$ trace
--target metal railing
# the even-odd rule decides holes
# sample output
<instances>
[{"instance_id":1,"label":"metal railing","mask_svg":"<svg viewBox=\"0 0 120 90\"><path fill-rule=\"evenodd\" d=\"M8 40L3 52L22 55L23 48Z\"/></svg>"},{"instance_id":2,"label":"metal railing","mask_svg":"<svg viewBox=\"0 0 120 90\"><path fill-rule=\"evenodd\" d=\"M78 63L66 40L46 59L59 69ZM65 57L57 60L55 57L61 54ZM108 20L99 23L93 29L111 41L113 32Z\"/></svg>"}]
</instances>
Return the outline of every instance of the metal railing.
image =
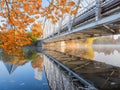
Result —
<instances>
[{"instance_id":1,"label":"metal railing","mask_svg":"<svg viewBox=\"0 0 120 90\"><path fill-rule=\"evenodd\" d=\"M94 22L102 18L103 18L107 17L116 12L120 10L120 0L94 0L96 1L92 2L90 6L87 6L81 9L82 10L77 10L79 11L74 18L72 16L72 20L71 20L63 25L61 26L63 27L56 29L58 30L54 30L56 31L50 34L52 35L50 35L44 38L47 38L45 39L56 36L57 35L64 34L62 33L68 32L72 30L79 27L89 23ZM73 22L72 24L69 23ZM71 30L69 30L70 28ZM73 21L74 19L74 22Z\"/></svg>"}]
</instances>

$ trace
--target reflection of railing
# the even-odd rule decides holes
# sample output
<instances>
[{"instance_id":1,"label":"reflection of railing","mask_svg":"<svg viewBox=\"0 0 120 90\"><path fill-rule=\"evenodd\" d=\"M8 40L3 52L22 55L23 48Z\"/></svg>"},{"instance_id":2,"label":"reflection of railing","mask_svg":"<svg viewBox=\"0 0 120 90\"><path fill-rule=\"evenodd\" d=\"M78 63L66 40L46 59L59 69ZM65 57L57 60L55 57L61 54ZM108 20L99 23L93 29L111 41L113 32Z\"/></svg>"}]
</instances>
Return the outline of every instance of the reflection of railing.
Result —
<instances>
[{"instance_id":1,"label":"reflection of railing","mask_svg":"<svg viewBox=\"0 0 120 90\"><path fill-rule=\"evenodd\" d=\"M78 75L76 74L68 68L59 62L49 55L45 53L43 53L47 56L44 57L45 65L45 69L49 83L50 86L52 90L57 90L55 89L64 90L75 90L73 89L77 90L82 89L97 90L93 85L88 82ZM49 61L48 59L49 57Z\"/></svg>"},{"instance_id":2,"label":"reflection of railing","mask_svg":"<svg viewBox=\"0 0 120 90\"><path fill-rule=\"evenodd\" d=\"M72 55L67 54L67 53L65 54L60 52L52 51L44 51L48 54L53 57L60 62L67 66L72 70L83 77L87 80L93 83L98 89L103 90L108 90L112 88L114 90L114 89L117 90L117 89L119 90L120 88L120 84L119 86L120 82L119 78L120 72L120 68L118 67L107 64L104 62L100 62L87 59L80 57L76 57ZM114 82L114 85L111 84ZM89 88L88 90L90 90Z\"/></svg>"},{"instance_id":3,"label":"reflection of railing","mask_svg":"<svg viewBox=\"0 0 120 90\"><path fill-rule=\"evenodd\" d=\"M87 24L93 22L97 21L101 19L109 16L114 13L119 11L120 10L119 5L120 7L120 1L118 0L94 0L97 2L95 3L94 1L93 5L88 8L85 7L81 10L79 10L76 16L77 17L75 17L71 20L67 20L70 21L63 25L62 26L59 30L59 27L56 31L55 29L55 32L51 33L51 36L48 31L47 37L44 38L48 38L58 35L63 34L63 33L71 31L71 30Z\"/></svg>"}]
</instances>

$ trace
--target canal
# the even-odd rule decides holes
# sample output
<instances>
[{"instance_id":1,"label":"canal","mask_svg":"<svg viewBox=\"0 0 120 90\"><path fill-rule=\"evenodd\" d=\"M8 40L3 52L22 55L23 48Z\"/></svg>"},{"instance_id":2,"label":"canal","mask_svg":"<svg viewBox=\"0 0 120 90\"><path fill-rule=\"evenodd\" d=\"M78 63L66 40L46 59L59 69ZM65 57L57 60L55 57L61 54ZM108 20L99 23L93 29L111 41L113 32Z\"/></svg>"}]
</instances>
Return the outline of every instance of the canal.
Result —
<instances>
[{"instance_id":1,"label":"canal","mask_svg":"<svg viewBox=\"0 0 120 90\"><path fill-rule=\"evenodd\" d=\"M16 56L11 55L7 55L2 51L4 50L0 49L0 90L120 90L120 37L118 36L106 36L108 37L94 38L84 39L80 39L65 41L46 43L43 44L43 49L41 52L41 47L23 47L23 50L24 54L20 53Z\"/></svg>"}]
</instances>

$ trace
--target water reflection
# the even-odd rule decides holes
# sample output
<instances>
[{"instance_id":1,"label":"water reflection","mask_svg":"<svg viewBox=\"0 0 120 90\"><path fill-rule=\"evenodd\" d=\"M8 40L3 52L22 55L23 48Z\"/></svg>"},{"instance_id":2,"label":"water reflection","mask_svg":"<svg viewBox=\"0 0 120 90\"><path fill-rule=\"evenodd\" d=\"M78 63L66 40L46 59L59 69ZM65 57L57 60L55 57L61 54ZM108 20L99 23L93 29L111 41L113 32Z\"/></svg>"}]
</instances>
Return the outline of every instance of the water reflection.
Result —
<instances>
[{"instance_id":1,"label":"water reflection","mask_svg":"<svg viewBox=\"0 0 120 90\"><path fill-rule=\"evenodd\" d=\"M44 69L43 71L43 65L42 67L43 62L43 58L41 54L36 52L36 50L28 48L24 48L23 53L24 51L24 55L22 52L19 56L9 55L4 54L3 50L0 50L1 51L0 54L1 61L0 62L0 90L49 90L49 88L45 73ZM28 56L29 54L29 58Z\"/></svg>"},{"instance_id":2,"label":"water reflection","mask_svg":"<svg viewBox=\"0 0 120 90\"><path fill-rule=\"evenodd\" d=\"M67 54L65 54L61 52L55 51L49 51L51 50L45 52L49 54L52 56L58 60L58 61L62 63L66 66L70 68L72 70L78 74L87 81L94 85L96 87L100 90L119 90L120 88L120 67L115 66L100 62L87 59L79 57L77 57Z\"/></svg>"},{"instance_id":3,"label":"water reflection","mask_svg":"<svg viewBox=\"0 0 120 90\"><path fill-rule=\"evenodd\" d=\"M31 48L26 47L26 48L23 49L24 54L24 56L22 52L21 54L23 55L16 56L12 55L8 55L4 54L3 50L1 50L0 55L1 53L0 59L1 57L0 64L0 90L51 90L49 89L54 90L76 90L83 89L87 88L79 81L75 81L76 79L75 77L71 76L64 70L55 63L50 60L49 58L44 55L43 55L40 53L36 52L36 50ZM29 58L28 56L29 54Z\"/></svg>"},{"instance_id":4,"label":"water reflection","mask_svg":"<svg viewBox=\"0 0 120 90\"><path fill-rule=\"evenodd\" d=\"M120 56L120 45L99 45L101 46L97 45L93 45L93 49L95 54L94 59L94 60L106 63L112 65L119 67L120 67L120 58L119 60Z\"/></svg>"},{"instance_id":5,"label":"water reflection","mask_svg":"<svg viewBox=\"0 0 120 90\"><path fill-rule=\"evenodd\" d=\"M51 89L52 90L88 90L90 89L86 86L73 76L72 77L69 73L68 74L66 70L62 69L63 68L58 65L53 62L55 61L49 60L51 59L45 56L44 57L45 69L49 84L49 85ZM92 90L91 88L90 90Z\"/></svg>"},{"instance_id":6,"label":"water reflection","mask_svg":"<svg viewBox=\"0 0 120 90\"><path fill-rule=\"evenodd\" d=\"M44 44L43 47L45 49L50 50L54 50L59 51L65 53L66 53L77 56L86 58L93 59L94 57L94 52L91 46L94 39L95 38L89 38L91 39L83 40L85 39L81 40L77 40L65 41L52 43L48 44Z\"/></svg>"},{"instance_id":7,"label":"water reflection","mask_svg":"<svg viewBox=\"0 0 120 90\"><path fill-rule=\"evenodd\" d=\"M84 40L75 40L65 41L52 43L48 44L44 44L43 46L45 50L52 50L57 51L68 54L79 57L83 57L84 58L93 60L103 62L107 64L109 64L120 67L120 59L119 61L120 55L120 36L118 39L114 39L111 35L111 37L93 38L91 38ZM57 47L54 47L55 46Z\"/></svg>"},{"instance_id":8,"label":"water reflection","mask_svg":"<svg viewBox=\"0 0 120 90\"><path fill-rule=\"evenodd\" d=\"M111 36L111 37L94 38L90 38L86 40L74 40L58 42L50 43L45 43L43 46L44 51L65 65L78 74L87 81L94 85L99 89L102 90L119 90L120 88L120 59L119 61L120 55L120 37L116 38L115 38Z\"/></svg>"},{"instance_id":9,"label":"water reflection","mask_svg":"<svg viewBox=\"0 0 120 90\"><path fill-rule=\"evenodd\" d=\"M84 80L88 82L92 85L101 90L119 90L120 88L120 59L119 61L120 55L120 48L119 44L115 45L103 44L105 43L101 40L102 44L97 44L97 43L96 39L90 38L91 39L84 40L78 41L80 40L65 41L48 44L44 45L45 52L49 54L50 55L69 68L76 73ZM24 47L22 48L23 52L18 54L20 55L7 54L7 56L1 48L0 53L0 60L1 58L0 65L0 90L51 90L49 89L56 90L83 90L87 89L90 90L85 85L81 83L82 82L74 77L76 76L72 76L66 71L58 65L55 63L49 58L35 51L36 48L30 47ZM110 38L109 40L115 40Z\"/></svg>"},{"instance_id":10,"label":"water reflection","mask_svg":"<svg viewBox=\"0 0 120 90\"><path fill-rule=\"evenodd\" d=\"M11 74L15 71L15 70L17 67L18 66L10 63L10 62L8 63L4 63L4 64L6 68L10 75Z\"/></svg>"},{"instance_id":11,"label":"water reflection","mask_svg":"<svg viewBox=\"0 0 120 90\"><path fill-rule=\"evenodd\" d=\"M42 80L42 76L43 66L43 58L41 56L37 56L36 59L34 59L31 63L33 68L36 68L34 70L35 74L35 78L38 80Z\"/></svg>"}]
</instances>

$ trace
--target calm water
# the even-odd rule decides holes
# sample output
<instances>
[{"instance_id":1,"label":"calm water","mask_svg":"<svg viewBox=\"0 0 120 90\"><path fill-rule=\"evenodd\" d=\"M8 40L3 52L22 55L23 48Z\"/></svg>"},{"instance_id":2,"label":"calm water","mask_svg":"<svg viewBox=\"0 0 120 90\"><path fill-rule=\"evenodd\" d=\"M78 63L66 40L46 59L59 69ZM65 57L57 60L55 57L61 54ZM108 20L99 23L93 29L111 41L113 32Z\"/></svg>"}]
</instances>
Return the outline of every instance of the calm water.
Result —
<instances>
[{"instance_id":1,"label":"calm water","mask_svg":"<svg viewBox=\"0 0 120 90\"><path fill-rule=\"evenodd\" d=\"M116 40L115 36L105 36L107 37L96 38L92 38L80 40L76 40L64 41L58 42L47 44L44 45L45 49L49 50L58 51L60 52L69 54L74 56L81 57L88 59L94 60L96 61L103 62L107 64L110 64L111 65L120 67L120 37L119 35L117 39Z\"/></svg>"},{"instance_id":2,"label":"calm water","mask_svg":"<svg viewBox=\"0 0 120 90\"><path fill-rule=\"evenodd\" d=\"M45 52L59 61L63 65L67 67L78 75L82 79L77 79L67 71L57 64L54 60L49 57L44 55L44 54L38 52L36 52L40 50L40 48L35 49L31 50L31 48L23 48L23 53L25 54L19 53L19 55L16 54L16 56L12 55L6 55L1 49L0 52L0 90L94 90L96 89L91 89L88 87L86 87L86 83L83 83L82 80L88 83L92 86L97 88L99 90L120 90L120 44L119 39L108 38L106 39L110 42L106 42L106 40L102 39L77 40L65 41L53 43L45 44L44 47L44 52Z\"/></svg>"},{"instance_id":3,"label":"calm water","mask_svg":"<svg viewBox=\"0 0 120 90\"><path fill-rule=\"evenodd\" d=\"M65 73L65 71L48 58L42 54L37 52L36 50L30 51L32 50L27 49L26 55L21 57L22 56L15 56L7 55L7 56L2 53L2 51L1 49L0 56L0 90L66 90L79 89L77 88L81 86L81 84L77 82L75 83L73 83L71 78L69 77L68 73ZM29 58L24 56L26 56L29 55Z\"/></svg>"},{"instance_id":4,"label":"calm water","mask_svg":"<svg viewBox=\"0 0 120 90\"><path fill-rule=\"evenodd\" d=\"M71 48L64 48L66 49L61 52L68 53L75 56L82 57L93 60L106 63L106 64L110 64L111 65L120 67L120 45L94 45L90 46L81 47L73 48L75 47Z\"/></svg>"},{"instance_id":5,"label":"calm water","mask_svg":"<svg viewBox=\"0 0 120 90\"><path fill-rule=\"evenodd\" d=\"M5 59L0 61L0 90L49 90L49 88L45 73L45 70L44 72L43 67L41 70L42 65L41 67L41 61L42 59L39 55L39 59L37 59L32 61L22 60L23 59L16 60L18 59L17 57L13 58L10 58L13 60L9 60ZM3 56L2 58L4 58ZM38 63L40 64L37 64Z\"/></svg>"},{"instance_id":6,"label":"calm water","mask_svg":"<svg viewBox=\"0 0 120 90\"><path fill-rule=\"evenodd\" d=\"M66 41L51 43L47 44L47 43L43 46L45 51L52 56L65 65L78 74L84 79L89 82L93 85L100 90L120 90L120 37L117 39L112 38L114 37L107 37L105 38L100 39L98 38L97 40L92 38L87 40L74 40Z\"/></svg>"}]
</instances>

